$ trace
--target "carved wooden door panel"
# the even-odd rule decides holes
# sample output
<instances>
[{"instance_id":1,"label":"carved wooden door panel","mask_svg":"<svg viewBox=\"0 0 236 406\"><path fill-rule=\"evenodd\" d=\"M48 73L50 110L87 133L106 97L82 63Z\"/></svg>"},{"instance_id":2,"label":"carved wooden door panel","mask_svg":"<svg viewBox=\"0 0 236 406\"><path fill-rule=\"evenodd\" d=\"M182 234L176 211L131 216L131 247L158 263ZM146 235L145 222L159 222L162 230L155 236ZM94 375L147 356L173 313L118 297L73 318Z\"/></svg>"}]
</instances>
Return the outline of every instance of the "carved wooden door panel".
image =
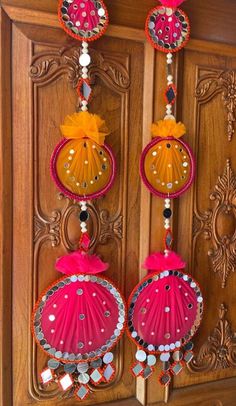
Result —
<instances>
[{"instance_id":1,"label":"carved wooden door panel","mask_svg":"<svg viewBox=\"0 0 236 406\"><path fill-rule=\"evenodd\" d=\"M73 398L61 398L55 387L45 390L38 381L38 374L45 362L45 357L36 348L30 335L30 318L33 305L40 292L58 277L53 265L57 257L69 250L75 249L79 239L78 205L59 194L49 176L49 161L52 150L61 137L59 127L65 115L75 110L78 102L75 89L78 82L78 44L63 33L57 21L56 3L36 0L4 0L1 10L1 136L0 140L1 156L1 276L0 280L1 298L1 367L0 374L2 406L45 405L74 405L78 402ZM176 237L175 248L187 260L189 273L193 274L202 286L206 302L204 321L195 339L195 356L187 370L174 379L172 388L164 389L157 384L157 373L147 383L140 379L135 382L128 369L134 360L134 347L125 337L116 350L117 375L114 382L94 391L92 395L84 404L95 405L107 402L111 406L117 401L119 405L130 406L161 404L168 401L171 406L197 405L212 406L236 404L236 318L235 313L236 281L234 272L236 265L236 103L236 49L233 45L234 26L230 35L219 15L223 1L213 2L215 12L201 0L193 0L185 6L193 23L193 38L176 59L176 71L178 82L178 116L188 127L186 139L193 149L197 159L197 175L194 185L189 192L174 203L175 215L174 232ZM90 110L98 112L104 117L111 131L108 141L114 151L118 166L116 182L107 196L89 205L94 248L111 265L108 274L127 296L144 274L139 266L149 251L162 249L162 200L151 197L141 184L138 173L139 159L142 148L150 139L150 123L164 115L163 97L165 70L165 57L159 53L155 53L145 39L143 25L147 11L154 3L129 0L120 3L107 0L112 23L106 35L92 46L92 60L91 77L94 92ZM207 32L201 12L204 8L210 19ZM227 18L236 17L236 8L227 0L230 10ZM219 31L226 45L219 44Z\"/></svg>"}]
</instances>

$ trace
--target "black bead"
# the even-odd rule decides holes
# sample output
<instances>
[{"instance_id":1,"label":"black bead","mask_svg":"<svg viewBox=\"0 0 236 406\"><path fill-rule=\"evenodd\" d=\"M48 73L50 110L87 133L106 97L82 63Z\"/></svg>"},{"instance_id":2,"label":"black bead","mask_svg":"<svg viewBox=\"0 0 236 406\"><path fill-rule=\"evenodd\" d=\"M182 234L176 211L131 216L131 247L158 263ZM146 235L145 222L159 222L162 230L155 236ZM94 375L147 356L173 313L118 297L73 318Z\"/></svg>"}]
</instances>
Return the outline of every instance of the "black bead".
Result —
<instances>
[{"instance_id":1,"label":"black bead","mask_svg":"<svg viewBox=\"0 0 236 406\"><path fill-rule=\"evenodd\" d=\"M82 211L81 210L80 215L79 217L81 222L86 222L88 220L89 216L89 215L87 211Z\"/></svg>"},{"instance_id":2,"label":"black bead","mask_svg":"<svg viewBox=\"0 0 236 406\"><path fill-rule=\"evenodd\" d=\"M163 214L164 218L168 219L169 218L172 216L172 212L170 208L166 208L165 210L164 208Z\"/></svg>"},{"instance_id":3,"label":"black bead","mask_svg":"<svg viewBox=\"0 0 236 406\"><path fill-rule=\"evenodd\" d=\"M166 144L167 149L168 148L171 148L171 144L167 143L169 144Z\"/></svg>"}]
</instances>

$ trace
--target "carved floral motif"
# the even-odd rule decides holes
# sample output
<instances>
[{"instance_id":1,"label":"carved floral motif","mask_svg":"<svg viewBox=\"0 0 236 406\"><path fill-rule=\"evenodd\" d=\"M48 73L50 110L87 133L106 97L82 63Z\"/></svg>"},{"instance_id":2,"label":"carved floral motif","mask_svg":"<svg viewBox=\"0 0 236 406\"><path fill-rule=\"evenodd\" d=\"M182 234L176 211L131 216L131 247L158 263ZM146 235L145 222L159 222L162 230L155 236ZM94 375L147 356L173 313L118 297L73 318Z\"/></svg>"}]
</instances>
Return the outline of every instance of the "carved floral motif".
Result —
<instances>
[{"instance_id":1,"label":"carved floral motif","mask_svg":"<svg viewBox=\"0 0 236 406\"><path fill-rule=\"evenodd\" d=\"M53 211L50 217L43 216L38 213L35 215L34 222L34 242L37 243L44 241L51 241L52 248L62 243L65 249L69 251L75 250L77 247L77 242L76 244L70 240L68 233L68 225L69 217L73 214L79 216L80 210L80 206L78 202L71 200L59 192L58 197L60 200L65 199L65 204L63 209ZM96 204L88 203L88 209L93 225L94 230L91 244L91 248L98 243L102 244L106 244L109 239L115 239L119 240L122 239L122 214L117 214L112 217L108 210L103 210L99 211L96 207Z\"/></svg>"},{"instance_id":2,"label":"carved floral motif","mask_svg":"<svg viewBox=\"0 0 236 406\"><path fill-rule=\"evenodd\" d=\"M227 111L227 119L228 123L227 126L228 140L231 141L235 131L234 124L236 120L236 71L217 71L204 75L199 79L196 90L196 96L199 102L203 103L209 101L216 95L220 93L222 94L222 99Z\"/></svg>"},{"instance_id":3,"label":"carved floral motif","mask_svg":"<svg viewBox=\"0 0 236 406\"><path fill-rule=\"evenodd\" d=\"M228 368L232 367L236 367L236 332L233 332L230 322L226 318L227 309L225 305L221 304L219 308L219 319L216 326L208 338L201 348L198 354L192 360L188 365L188 369L192 372L206 372Z\"/></svg>"},{"instance_id":4,"label":"carved floral motif","mask_svg":"<svg viewBox=\"0 0 236 406\"><path fill-rule=\"evenodd\" d=\"M80 54L78 47L73 47L69 48L63 48L59 50L39 53L33 57L30 69L30 76L34 83L48 83L54 80L63 73L68 74L68 80L75 89L78 85L78 81L81 76L79 60ZM120 63L115 56L104 54L93 49L90 49L90 53L92 61L91 65L89 67L89 71L90 79L93 81L96 76L103 78L107 83L107 84L116 90L126 92L130 84L129 73L125 66Z\"/></svg>"},{"instance_id":5,"label":"carved floral motif","mask_svg":"<svg viewBox=\"0 0 236 406\"><path fill-rule=\"evenodd\" d=\"M193 234L195 239L202 233L204 234L204 238L212 241L213 247L207 252L211 260L213 270L220 276L222 283L222 289L226 286L227 279L230 274L235 271L236 267L236 177L231 167L230 159L227 162L222 176L219 176L213 192L210 194L210 198L214 203L214 208L203 213L195 212L193 227Z\"/></svg>"}]
</instances>

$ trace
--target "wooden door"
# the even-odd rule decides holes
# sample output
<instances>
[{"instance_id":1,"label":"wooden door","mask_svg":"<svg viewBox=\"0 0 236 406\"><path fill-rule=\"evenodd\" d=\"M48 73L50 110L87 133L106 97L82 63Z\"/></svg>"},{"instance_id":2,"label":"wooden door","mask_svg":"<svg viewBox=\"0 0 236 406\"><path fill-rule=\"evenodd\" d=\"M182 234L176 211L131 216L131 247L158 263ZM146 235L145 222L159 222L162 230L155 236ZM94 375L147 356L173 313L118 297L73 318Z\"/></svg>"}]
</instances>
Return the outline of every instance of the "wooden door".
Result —
<instances>
[{"instance_id":1,"label":"wooden door","mask_svg":"<svg viewBox=\"0 0 236 406\"><path fill-rule=\"evenodd\" d=\"M45 362L45 357L36 348L30 333L30 318L33 305L42 289L58 277L53 265L57 257L69 250L74 250L79 239L78 205L59 194L49 176L49 161L51 152L61 136L58 128L65 115L74 111L78 102L75 90L78 80L78 44L66 36L59 26L56 13L57 1L35 0L3 0L1 4L1 171L1 261L0 296L1 306L0 359L1 404L5 406L44 405L76 405L76 399L60 398L57 390L45 390L39 383L38 374ZM197 160L197 174L195 183L191 190L174 203L175 247L188 263L188 270L201 283L206 303L204 320L195 340L195 357L187 369L176 378L169 390L159 387L156 374L147 382L132 377L128 369L134 360L134 347L125 336L116 351L117 374L115 381L95 391L84 405L95 405L103 403L122 406L161 405L168 401L171 406L200 405L207 406L236 405L236 276L234 272L236 265L236 34L236 4L231 0L189 0L183 7L189 15L192 25L192 38L187 46L176 58L176 73L178 80L177 117L185 122L188 129L187 141L193 149ZM163 93L165 84L165 57L152 49L145 39L143 27L147 11L157 3L151 0L131 0L121 1L107 0L111 23L106 35L92 46L92 65L93 97L90 108L104 116L112 132L108 141L114 150L118 165L118 172L115 185L106 197L90 205L91 225L94 248L111 264L108 274L127 296L144 274L139 266L148 252L162 248L162 201L151 197L141 184L139 176L139 159L142 148L150 139L150 123L164 115Z\"/></svg>"}]
</instances>

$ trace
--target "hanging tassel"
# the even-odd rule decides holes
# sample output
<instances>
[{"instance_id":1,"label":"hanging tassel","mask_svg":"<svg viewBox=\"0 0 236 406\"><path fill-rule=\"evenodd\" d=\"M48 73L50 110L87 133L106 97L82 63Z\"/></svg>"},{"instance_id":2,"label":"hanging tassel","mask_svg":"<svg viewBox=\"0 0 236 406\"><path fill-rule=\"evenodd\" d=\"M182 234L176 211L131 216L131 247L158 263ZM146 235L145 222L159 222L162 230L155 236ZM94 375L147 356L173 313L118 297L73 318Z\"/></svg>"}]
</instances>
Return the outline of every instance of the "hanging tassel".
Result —
<instances>
[{"instance_id":1,"label":"hanging tassel","mask_svg":"<svg viewBox=\"0 0 236 406\"><path fill-rule=\"evenodd\" d=\"M170 251L167 256L166 254L158 252L151 254L152 255L148 256L144 262L143 267L144 269L148 269L150 272L155 271L161 271L177 269L184 269L186 265L186 264L179 255L172 251Z\"/></svg>"}]
</instances>

